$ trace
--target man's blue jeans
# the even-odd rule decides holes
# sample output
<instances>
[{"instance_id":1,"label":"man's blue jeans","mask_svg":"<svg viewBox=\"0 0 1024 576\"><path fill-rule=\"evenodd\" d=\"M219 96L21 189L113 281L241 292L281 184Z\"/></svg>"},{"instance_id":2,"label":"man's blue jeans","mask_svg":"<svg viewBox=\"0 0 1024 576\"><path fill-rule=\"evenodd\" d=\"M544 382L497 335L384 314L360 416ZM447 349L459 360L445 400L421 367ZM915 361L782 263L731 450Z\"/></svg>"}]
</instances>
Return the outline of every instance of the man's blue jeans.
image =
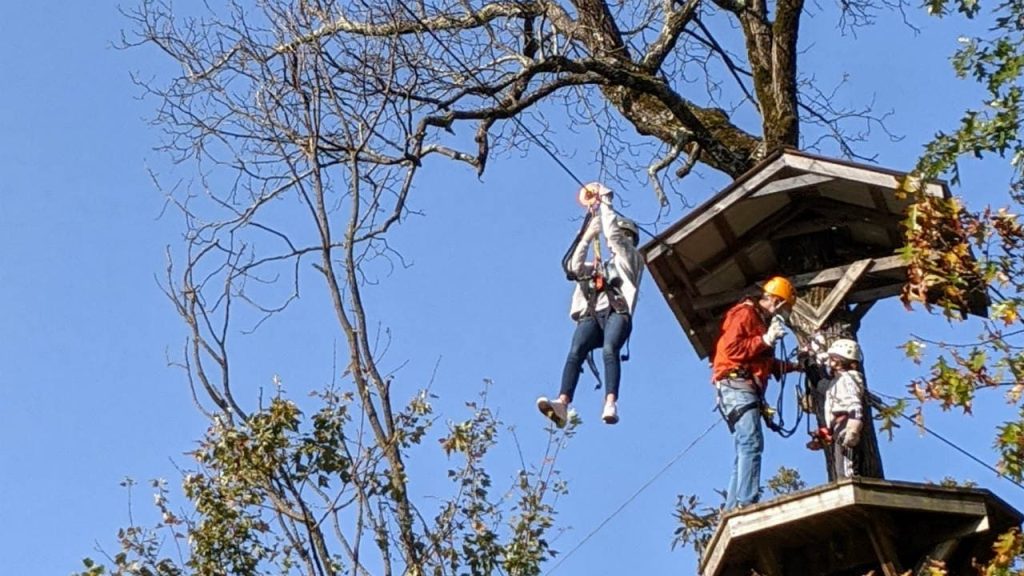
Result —
<instances>
[{"instance_id":1,"label":"man's blue jeans","mask_svg":"<svg viewBox=\"0 0 1024 576\"><path fill-rule=\"evenodd\" d=\"M629 315L608 311L607 318L597 318L593 314L578 321L568 356L563 371L560 394L565 394L571 401L574 396L584 360L591 350L602 348L605 371L604 375L606 394L613 394L618 397L621 372L620 351L631 333L631 319ZM605 313L601 310L598 315Z\"/></svg>"},{"instance_id":2,"label":"man's blue jeans","mask_svg":"<svg viewBox=\"0 0 1024 576\"><path fill-rule=\"evenodd\" d=\"M755 408L745 412L735 424L732 434L735 448L733 468L728 487L725 506L727 510L752 504L758 502L761 464L764 442L759 409ZM753 390L730 387L723 382L719 386L719 398L723 412L727 414L749 403L758 401L758 396Z\"/></svg>"}]
</instances>

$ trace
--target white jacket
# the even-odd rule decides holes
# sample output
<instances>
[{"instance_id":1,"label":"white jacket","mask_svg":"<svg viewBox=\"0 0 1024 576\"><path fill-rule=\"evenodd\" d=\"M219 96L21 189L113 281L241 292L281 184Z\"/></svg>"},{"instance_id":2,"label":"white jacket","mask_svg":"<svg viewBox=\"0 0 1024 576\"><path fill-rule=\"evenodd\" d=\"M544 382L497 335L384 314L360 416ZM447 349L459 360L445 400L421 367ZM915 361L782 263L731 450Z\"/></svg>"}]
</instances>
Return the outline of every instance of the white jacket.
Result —
<instances>
[{"instance_id":1,"label":"white jacket","mask_svg":"<svg viewBox=\"0 0 1024 576\"><path fill-rule=\"evenodd\" d=\"M614 266L622 282L619 290L628 305L630 316L634 313L639 287L644 265L643 258L628 235L618 224L608 196L602 196L599 206L599 218L592 218L590 224L574 250L569 265L578 278L588 278L593 272L593 262L586 262L589 245L603 231L612 255L608 265ZM588 301L578 281L572 296L570 315L575 320L579 320L587 308ZM594 310L598 311L608 308L610 304L606 293L602 291L599 295Z\"/></svg>"},{"instance_id":2,"label":"white jacket","mask_svg":"<svg viewBox=\"0 0 1024 576\"><path fill-rule=\"evenodd\" d=\"M859 420L864 418L863 398L864 394L864 384L862 372L854 370L848 370L836 373L832 379L825 382L825 404L824 409L827 427L832 428L838 413L844 413L855 415Z\"/></svg>"}]
</instances>

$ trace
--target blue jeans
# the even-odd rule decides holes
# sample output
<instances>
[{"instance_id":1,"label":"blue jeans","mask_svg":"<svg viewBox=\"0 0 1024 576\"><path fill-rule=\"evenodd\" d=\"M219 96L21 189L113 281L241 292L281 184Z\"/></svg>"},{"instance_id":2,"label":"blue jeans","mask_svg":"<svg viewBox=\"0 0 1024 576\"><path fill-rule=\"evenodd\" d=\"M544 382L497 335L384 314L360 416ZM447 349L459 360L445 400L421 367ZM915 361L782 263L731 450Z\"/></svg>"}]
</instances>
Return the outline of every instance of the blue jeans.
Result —
<instances>
[{"instance_id":1,"label":"blue jeans","mask_svg":"<svg viewBox=\"0 0 1024 576\"><path fill-rule=\"evenodd\" d=\"M574 395L586 356L594 349L602 348L605 372L604 376L606 393L618 396L621 373L620 350L628 338L631 331L631 319L629 315L609 311L606 318L598 318L592 315L578 321L563 371L560 394L566 395L571 401ZM604 311L597 314L603 315Z\"/></svg>"},{"instance_id":2,"label":"blue jeans","mask_svg":"<svg viewBox=\"0 0 1024 576\"><path fill-rule=\"evenodd\" d=\"M728 487L725 506L727 510L756 503L759 497L761 464L764 442L759 409L755 408L745 412L735 424L732 435L735 449L733 467ZM723 412L728 415L732 410L758 400L758 395L752 390L732 388L722 384L719 388L719 398Z\"/></svg>"}]
</instances>

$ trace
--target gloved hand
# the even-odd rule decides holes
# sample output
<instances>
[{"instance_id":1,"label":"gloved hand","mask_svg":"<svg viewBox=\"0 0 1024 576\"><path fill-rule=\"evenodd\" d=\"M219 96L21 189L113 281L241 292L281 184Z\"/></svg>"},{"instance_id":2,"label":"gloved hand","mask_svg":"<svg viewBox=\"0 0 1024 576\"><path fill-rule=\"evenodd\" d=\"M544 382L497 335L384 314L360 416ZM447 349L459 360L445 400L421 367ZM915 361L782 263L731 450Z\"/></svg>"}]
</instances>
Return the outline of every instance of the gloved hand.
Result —
<instances>
[{"instance_id":1,"label":"gloved hand","mask_svg":"<svg viewBox=\"0 0 1024 576\"><path fill-rule=\"evenodd\" d=\"M762 338L766 345L773 346L777 340L783 337L785 331L782 317L774 316L766 332Z\"/></svg>"},{"instance_id":2,"label":"gloved hand","mask_svg":"<svg viewBox=\"0 0 1024 576\"><path fill-rule=\"evenodd\" d=\"M842 445L847 448L853 448L859 443L861 436L861 432L863 424L861 420L857 419L849 419L846 424L843 434Z\"/></svg>"}]
</instances>

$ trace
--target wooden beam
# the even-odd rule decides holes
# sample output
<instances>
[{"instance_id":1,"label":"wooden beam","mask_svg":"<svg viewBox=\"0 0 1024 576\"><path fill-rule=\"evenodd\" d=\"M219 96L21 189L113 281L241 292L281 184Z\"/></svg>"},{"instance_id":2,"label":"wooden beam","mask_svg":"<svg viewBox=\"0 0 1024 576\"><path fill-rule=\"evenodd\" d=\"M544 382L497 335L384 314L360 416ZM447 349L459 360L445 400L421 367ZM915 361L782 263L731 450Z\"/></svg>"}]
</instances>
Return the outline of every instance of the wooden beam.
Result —
<instances>
[{"instance_id":1,"label":"wooden beam","mask_svg":"<svg viewBox=\"0 0 1024 576\"><path fill-rule=\"evenodd\" d=\"M839 281L846 272L847 266L841 266L815 272L793 276L790 280L797 289L804 289L812 286L823 285ZM693 299L693 306L695 310L700 310L717 307L736 300L746 294L749 288L731 290L712 295L697 297ZM887 272L905 268L905 264L900 254L871 260L872 264L865 270L864 274L869 274Z\"/></svg>"},{"instance_id":2,"label":"wooden beam","mask_svg":"<svg viewBox=\"0 0 1024 576\"><path fill-rule=\"evenodd\" d=\"M790 279L794 286L799 289L817 285L821 285L839 281L846 272L846 266L840 266L820 271L797 275ZM906 264L901 255L894 255L871 260L872 264L865 270L864 274L871 274L885 272L905 268Z\"/></svg>"},{"instance_id":3,"label":"wooden beam","mask_svg":"<svg viewBox=\"0 0 1024 576\"><path fill-rule=\"evenodd\" d=\"M832 177L814 174L805 174L801 175L774 181L767 184L750 196L751 198L767 196L773 194L792 191L833 181Z\"/></svg>"},{"instance_id":4,"label":"wooden beam","mask_svg":"<svg viewBox=\"0 0 1024 576\"><path fill-rule=\"evenodd\" d=\"M886 285L869 289L859 290L851 293L847 299L848 303L856 303L861 304L868 303L872 303L876 301L900 294L905 283L901 281Z\"/></svg>"},{"instance_id":5,"label":"wooden beam","mask_svg":"<svg viewBox=\"0 0 1024 576\"><path fill-rule=\"evenodd\" d=\"M882 520L888 515L878 510L867 518L867 531L884 576L900 576L903 572L900 566L899 559L888 528L889 523Z\"/></svg>"},{"instance_id":6,"label":"wooden beam","mask_svg":"<svg viewBox=\"0 0 1024 576\"><path fill-rule=\"evenodd\" d=\"M727 518L723 518L704 551L699 563L699 572L701 576L718 576L720 569L720 565L724 558L724 554L732 540Z\"/></svg>"},{"instance_id":7,"label":"wooden beam","mask_svg":"<svg viewBox=\"0 0 1024 576\"><path fill-rule=\"evenodd\" d=\"M817 316L815 323L815 331L819 329L831 315L835 309L853 287L856 282L873 261L872 259L863 259L848 266L846 271L843 276L835 286L831 290L826 298L816 310Z\"/></svg>"},{"instance_id":8,"label":"wooden beam","mask_svg":"<svg viewBox=\"0 0 1024 576\"><path fill-rule=\"evenodd\" d=\"M719 217L712 220L714 227L724 241L726 248L726 252L731 254L731 260L735 262L745 277L750 278L756 276L756 271L747 254L738 244L735 233L723 217Z\"/></svg>"},{"instance_id":9,"label":"wooden beam","mask_svg":"<svg viewBox=\"0 0 1024 576\"><path fill-rule=\"evenodd\" d=\"M851 316L855 321L860 322L866 314L874 305L876 301L872 300L858 303L850 312Z\"/></svg>"},{"instance_id":10,"label":"wooden beam","mask_svg":"<svg viewBox=\"0 0 1024 576\"><path fill-rule=\"evenodd\" d=\"M874 206L880 211L888 211L887 203L884 196L884 192L875 187L870 187L870 193ZM900 229L899 224L894 227L887 227L887 233L891 244L895 246L902 246L905 241Z\"/></svg>"},{"instance_id":11,"label":"wooden beam","mask_svg":"<svg viewBox=\"0 0 1024 576\"><path fill-rule=\"evenodd\" d=\"M875 209L856 204L841 201L830 198L824 198L814 199L810 198L804 201L810 210L814 210L823 215L831 217L845 223L854 222L871 223L889 230L898 230L903 219L902 215L893 213L882 207ZM897 241L891 242L895 247L903 244L902 240L897 235Z\"/></svg>"},{"instance_id":12,"label":"wooden beam","mask_svg":"<svg viewBox=\"0 0 1024 576\"><path fill-rule=\"evenodd\" d=\"M860 167L792 154L787 154L781 158L788 166L805 172L861 182L894 191L898 189L903 175L898 176L864 167ZM943 186L936 182L927 182L924 187L924 193L940 198L946 197L947 193Z\"/></svg>"},{"instance_id":13,"label":"wooden beam","mask_svg":"<svg viewBox=\"0 0 1024 576\"><path fill-rule=\"evenodd\" d=\"M960 539L950 539L938 544L924 557L915 565L914 576L929 576L934 573L930 569L930 565L931 561L940 562L945 562L952 554L960 542Z\"/></svg>"}]
</instances>

